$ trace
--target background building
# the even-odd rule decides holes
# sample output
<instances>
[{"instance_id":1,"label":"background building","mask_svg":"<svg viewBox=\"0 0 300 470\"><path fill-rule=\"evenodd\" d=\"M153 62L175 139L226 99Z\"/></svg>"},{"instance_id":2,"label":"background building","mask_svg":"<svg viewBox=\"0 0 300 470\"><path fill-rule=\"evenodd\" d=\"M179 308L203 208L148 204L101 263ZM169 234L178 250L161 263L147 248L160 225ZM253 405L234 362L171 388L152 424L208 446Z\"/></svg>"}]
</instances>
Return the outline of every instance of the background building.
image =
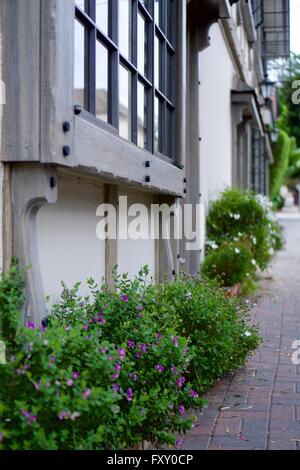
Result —
<instances>
[{"instance_id":1,"label":"background building","mask_svg":"<svg viewBox=\"0 0 300 470\"><path fill-rule=\"evenodd\" d=\"M61 280L71 285L90 276L98 279L103 276L111 284L111 268L118 263L120 272L136 273L142 265L148 264L152 275L159 279L166 275L171 277L181 268L191 273L197 272L204 252L205 214L209 201L227 186L251 187L258 192L268 193L268 165L273 160L269 132L274 123L274 103L262 95L269 59L289 55L289 2L282 0L247 1L207 0L2 0L0 6L0 67L3 93L0 113L1 139L1 262L3 269L8 269L12 255L19 257L22 265L31 265L27 278L27 296L26 315L41 319L46 312L45 295L56 301L61 291ZM112 204L118 209L119 195L128 195L128 203L199 204L202 244L201 250L185 252L184 242L168 240L99 240L96 236L96 208L103 202Z\"/></svg>"}]
</instances>

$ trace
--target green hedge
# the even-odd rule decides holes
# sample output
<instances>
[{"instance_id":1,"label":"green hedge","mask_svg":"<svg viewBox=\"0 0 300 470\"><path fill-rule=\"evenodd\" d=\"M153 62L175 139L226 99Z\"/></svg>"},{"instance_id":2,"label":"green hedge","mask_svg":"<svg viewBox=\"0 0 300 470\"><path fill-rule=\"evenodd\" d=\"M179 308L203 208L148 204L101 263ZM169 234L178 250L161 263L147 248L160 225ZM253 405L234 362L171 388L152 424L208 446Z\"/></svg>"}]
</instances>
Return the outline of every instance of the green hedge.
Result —
<instances>
[{"instance_id":1,"label":"green hedge","mask_svg":"<svg viewBox=\"0 0 300 470\"><path fill-rule=\"evenodd\" d=\"M200 394L219 377L229 370L242 364L248 353L258 345L259 339L255 329L247 325L244 312L213 283L186 277L156 285L149 280L146 267L133 282L125 276L116 277L116 291L110 292L104 284L99 286L92 280L88 280L91 296L82 299L78 293L79 283L72 289L64 288L61 300L43 326L27 321L25 328L21 324L19 309L23 294L18 271L15 267L13 273L3 276L0 285L2 304L0 319L6 322L9 311L8 334L1 335L8 349L7 364L0 366L0 449L61 450L127 449L146 439L156 444L180 445L180 440L174 436L191 428L194 418L186 411L191 407L201 407L204 403Z\"/></svg>"},{"instance_id":2,"label":"green hedge","mask_svg":"<svg viewBox=\"0 0 300 470\"><path fill-rule=\"evenodd\" d=\"M274 149L274 163L270 167L270 197L272 200L279 196L281 187L284 183L286 172L288 168L289 164L290 153L291 145L291 139L285 131L280 130L277 142Z\"/></svg>"}]
</instances>

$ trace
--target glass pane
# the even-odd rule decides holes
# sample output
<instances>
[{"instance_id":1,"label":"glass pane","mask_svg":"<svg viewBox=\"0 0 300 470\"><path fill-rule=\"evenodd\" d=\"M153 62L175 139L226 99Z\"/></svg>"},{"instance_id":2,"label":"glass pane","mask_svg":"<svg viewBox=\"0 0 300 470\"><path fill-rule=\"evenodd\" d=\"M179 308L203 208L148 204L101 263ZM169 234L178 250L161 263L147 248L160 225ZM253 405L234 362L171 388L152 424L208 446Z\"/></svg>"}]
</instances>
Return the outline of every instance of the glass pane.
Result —
<instances>
[{"instance_id":1,"label":"glass pane","mask_svg":"<svg viewBox=\"0 0 300 470\"><path fill-rule=\"evenodd\" d=\"M174 158L174 147L175 149L174 140L175 135L174 132L174 110L168 107L167 106L166 113L166 123L167 127L166 132L166 153L170 158Z\"/></svg>"},{"instance_id":2,"label":"glass pane","mask_svg":"<svg viewBox=\"0 0 300 470\"><path fill-rule=\"evenodd\" d=\"M131 59L131 1L127 0L120 0L119 5L119 47L120 51L126 58Z\"/></svg>"},{"instance_id":3,"label":"glass pane","mask_svg":"<svg viewBox=\"0 0 300 470\"><path fill-rule=\"evenodd\" d=\"M159 100L156 96L154 102L154 149L156 152L159 151L159 109L160 105Z\"/></svg>"},{"instance_id":4,"label":"glass pane","mask_svg":"<svg viewBox=\"0 0 300 470\"><path fill-rule=\"evenodd\" d=\"M142 147L143 148L147 148L146 135L146 91L144 86L139 82L138 83L138 146Z\"/></svg>"},{"instance_id":5,"label":"glass pane","mask_svg":"<svg viewBox=\"0 0 300 470\"><path fill-rule=\"evenodd\" d=\"M75 2L76 6L80 7L84 12L85 8L85 0L76 0Z\"/></svg>"},{"instance_id":6,"label":"glass pane","mask_svg":"<svg viewBox=\"0 0 300 470\"><path fill-rule=\"evenodd\" d=\"M100 119L107 122L108 118L108 52L106 48L98 41L96 43L96 116Z\"/></svg>"},{"instance_id":7,"label":"glass pane","mask_svg":"<svg viewBox=\"0 0 300 470\"><path fill-rule=\"evenodd\" d=\"M99 28L107 35L108 35L108 0L96 0L96 23Z\"/></svg>"},{"instance_id":8,"label":"glass pane","mask_svg":"<svg viewBox=\"0 0 300 470\"><path fill-rule=\"evenodd\" d=\"M147 45L146 40L147 36L146 31L146 23L142 16L138 13L138 68L139 72L145 76L146 76L147 72Z\"/></svg>"},{"instance_id":9,"label":"glass pane","mask_svg":"<svg viewBox=\"0 0 300 470\"><path fill-rule=\"evenodd\" d=\"M78 104L84 107L84 90L85 86L84 73L84 52L85 32L84 27L75 19L75 35L74 40L75 44L74 69L74 94L75 104Z\"/></svg>"},{"instance_id":10,"label":"glass pane","mask_svg":"<svg viewBox=\"0 0 300 470\"><path fill-rule=\"evenodd\" d=\"M154 11L154 15L155 21L157 25L160 25L161 8L161 4L160 0L155 0Z\"/></svg>"},{"instance_id":11,"label":"glass pane","mask_svg":"<svg viewBox=\"0 0 300 470\"><path fill-rule=\"evenodd\" d=\"M174 84L174 55L169 52L167 52L167 85L166 96L171 100L169 101L173 101L173 97L174 93L173 94Z\"/></svg>"},{"instance_id":12,"label":"glass pane","mask_svg":"<svg viewBox=\"0 0 300 470\"><path fill-rule=\"evenodd\" d=\"M158 90L159 86L160 68L160 53L159 55L160 49L160 44L159 40L157 36L155 36L155 51L154 75L154 80L155 86Z\"/></svg>"},{"instance_id":13,"label":"glass pane","mask_svg":"<svg viewBox=\"0 0 300 470\"><path fill-rule=\"evenodd\" d=\"M119 93L120 100L119 113L119 135L127 140L131 140L131 76L127 69L126 69L120 64L119 73L120 90Z\"/></svg>"},{"instance_id":14,"label":"glass pane","mask_svg":"<svg viewBox=\"0 0 300 470\"><path fill-rule=\"evenodd\" d=\"M175 18L175 5L174 0L167 0L167 37L169 41L170 41L172 45L174 41Z\"/></svg>"}]
</instances>

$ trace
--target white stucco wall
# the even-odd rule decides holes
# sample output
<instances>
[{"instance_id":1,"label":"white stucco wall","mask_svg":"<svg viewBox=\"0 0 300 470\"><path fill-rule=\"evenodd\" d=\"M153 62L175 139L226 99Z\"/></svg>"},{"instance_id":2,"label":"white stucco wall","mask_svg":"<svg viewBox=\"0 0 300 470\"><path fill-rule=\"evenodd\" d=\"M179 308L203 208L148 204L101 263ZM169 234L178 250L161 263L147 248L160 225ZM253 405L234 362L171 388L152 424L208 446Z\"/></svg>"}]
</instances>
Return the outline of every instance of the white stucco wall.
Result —
<instances>
[{"instance_id":1,"label":"white stucco wall","mask_svg":"<svg viewBox=\"0 0 300 470\"><path fill-rule=\"evenodd\" d=\"M199 74L200 82L199 89L200 137L201 135L200 150L200 189L202 196L202 201L207 205L208 201L217 197L220 192L226 187L230 186L232 182L232 132L231 109L231 91L234 72L234 67L230 56L222 33L219 24L215 24L210 28L211 45L199 54Z\"/></svg>"},{"instance_id":2,"label":"white stucco wall","mask_svg":"<svg viewBox=\"0 0 300 470\"><path fill-rule=\"evenodd\" d=\"M148 239L142 239L134 240L130 239L126 240L118 240L118 269L119 273L128 273L131 277L135 276L143 265L148 265L150 270L151 275L155 276L155 240L151 239L150 235ZM153 197L151 194L138 192L131 190L120 190L120 195L127 195L128 199L128 207L133 204L143 204L148 208L148 212L150 215L150 206L153 201ZM149 218L145 217L144 220L148 225L149 229L148 236L150 233L150 222ZM129 224L131 219L133 218L129 218Z\"/></svg>"},{"instance_id":3,"label":"white stucco wall","mask_svg":"<svg viewBox=\"0 0 300 470\"><path fill-rule=\"evenodd\" d=\"M83 179L69 179L65 177L59 180L58 189L58 202L54 205L47 205L41 208L37 216L37 223L38 245L43 282L46 295L50 295L51 302L56 302L61 291L61 280L65 282L71 288L77 281L84 281L90 276L99 281L105 274L105 242L100 240L96 236L96 228L98 220L95 213L98 205L104 203L104 196L103 185ZM83 294L89 293L85 281L81 288Z\"/></svg>"}]
</instances>

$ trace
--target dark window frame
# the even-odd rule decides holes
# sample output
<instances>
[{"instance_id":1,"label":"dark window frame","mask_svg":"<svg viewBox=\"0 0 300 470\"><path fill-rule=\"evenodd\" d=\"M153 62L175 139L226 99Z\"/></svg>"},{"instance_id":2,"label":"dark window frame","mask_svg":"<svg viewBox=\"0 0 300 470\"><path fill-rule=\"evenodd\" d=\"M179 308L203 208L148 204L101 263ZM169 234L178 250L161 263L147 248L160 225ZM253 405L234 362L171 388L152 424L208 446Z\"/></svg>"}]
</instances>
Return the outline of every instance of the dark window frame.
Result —
<instances>
[{"instance_id":1,"label":"dark window frame","mask_svg":"<svg viewBox=\"0 0 300 470\"><path fill-rule=\"evenodd\" d=\"M119 132L119 68L121 64L131 75L131 108L130 125L131 133L129 141L138 146L138 82L142 85L144 89L146 103L145 108L145 144L144 149L172 163L176 160L175 137L175 119L176 105L175 101L176 53L176 0L160 0L160 10L159 25L155 21L155 0L131 0L131 56L130 60L122 54L118 46L119 40L118 35L119 1L113 0L108 0L108 35L101 31L96 23L96 0L85 0L84 10L75 4L75 19L81 23L85 30L85 49L84 80L85 84L84 95L84 110L82 116L99 126L113 132L115 134ZM96 44L97 40L108 50L108 118L106 122L96 117ZM138 18L139 14L145 23L147 47L145 49L145 57L147 66L146 75L138 69ZM156 97L159 101L160 105L158 131L159 129L159 142L158 149L154 149L154 101ZM160 80L157 88L155 82L155 37L158 37L161 50L159 57Z\"/></svg>"}]
</instances>

